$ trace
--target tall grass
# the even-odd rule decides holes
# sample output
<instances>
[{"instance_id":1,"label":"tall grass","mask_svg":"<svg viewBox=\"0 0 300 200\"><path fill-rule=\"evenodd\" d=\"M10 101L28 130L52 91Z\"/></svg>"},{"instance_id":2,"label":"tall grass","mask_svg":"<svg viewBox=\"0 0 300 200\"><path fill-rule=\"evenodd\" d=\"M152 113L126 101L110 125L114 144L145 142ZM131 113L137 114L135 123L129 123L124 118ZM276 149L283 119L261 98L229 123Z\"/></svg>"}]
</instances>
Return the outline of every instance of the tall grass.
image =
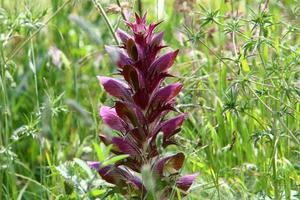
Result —
<instances>
[{"instance_id":1,"label":"tall grass","mask_svg":"<svg viewBox=\"0 0 300 200\"><path fill-rule=\"evenodd\" d=\"M29 1L14 1L2 0L0 11L0 183L0 199L71 199L94 198L123 199L112 192L111 186L100 180L95 173L85 168L84 164L74 158L88 160L97 159L92 143L99 143L97 136L99 132L111 131L98 119L98 106L104 104L113 104L112 99L101 90L96 79L97 74L116 74L116 69L103 51L104 45L115 44L112 33L121 23L127 11L147 11L151 20L162 20L156 18L162 17L165 22L160 28L165 31L166 41L171 46L181 50L172 74L184 82L184 90L177 100L179 104L178 109L188 114L188 119L177 139L187 158L184 171L201 173L186 199L299 199L300 171L300 141L300 55L299 18L300 2L296 0L270 1L243 0L239 1L211 1L203 0L182 2L178 0L164 1L125 1L94 1L100 3L102 10L100 14L92 1L61 1L57 0ZM123 12L110 13L108 8L117 8L121 6ZM56 54L51 51L51 47L55 47ZM54 62L58 54L59 63Z\"/></svg>"}]
</instances>

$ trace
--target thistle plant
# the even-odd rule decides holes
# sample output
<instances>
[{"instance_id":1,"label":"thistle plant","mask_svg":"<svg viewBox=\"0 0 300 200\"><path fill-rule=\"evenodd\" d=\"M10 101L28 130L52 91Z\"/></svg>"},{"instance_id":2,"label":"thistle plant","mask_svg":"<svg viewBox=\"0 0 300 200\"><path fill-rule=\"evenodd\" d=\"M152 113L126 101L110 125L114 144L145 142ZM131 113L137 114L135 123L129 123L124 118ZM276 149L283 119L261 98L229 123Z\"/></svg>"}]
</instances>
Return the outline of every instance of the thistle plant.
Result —
<instances>
[{"instance_id":1,"label":"thistle plant","mask_svg":"<svg viewBox=\"0 0 300 200\"><path fill-rule=\"evenodd\" d=\"M174 135L178 133L185 118L185 114L179 114L175 117L166 120L166 115L171 111L177 112L175 108L175 98L182 89L182 84L178 82L163 86L164 79L171 76L168 72L173 64L179 50L169 52L163 55L158 54L165 47L162 43L164 33L162 32L155 34L154 30L161 23L154 23L147 25L146 20L146 14L142 17L135 14L135 22L125 22L131 31L131 35L120 29L117 30L117 36L121 41L121 45L117 47L105 47L114 63L117 65L119 74L123 77L123 80L102 76L97 76L105 91L116 99L113 107L102 106L100 109L100 114L105 124L116 132L116 136L100 134L101 141L106 145L111 145L113 153L117 155L128 154L127 158L109 166L104 166L97 162L90 162L90 166L98 171L101 177L108 182L114 184L119 192L130 198L136 197L143 199L147 198L162 199L169 199L172 192L176 187L184 196L196 178L196 174L190 175L180 176L180 172L184 162L185 157L183 153L168 154L164 153L164 149L168 146L177 144ZM148 184L151 179L154 184ZM145 170L147 174L145 177Z\"/></svg>"}]
</instances>

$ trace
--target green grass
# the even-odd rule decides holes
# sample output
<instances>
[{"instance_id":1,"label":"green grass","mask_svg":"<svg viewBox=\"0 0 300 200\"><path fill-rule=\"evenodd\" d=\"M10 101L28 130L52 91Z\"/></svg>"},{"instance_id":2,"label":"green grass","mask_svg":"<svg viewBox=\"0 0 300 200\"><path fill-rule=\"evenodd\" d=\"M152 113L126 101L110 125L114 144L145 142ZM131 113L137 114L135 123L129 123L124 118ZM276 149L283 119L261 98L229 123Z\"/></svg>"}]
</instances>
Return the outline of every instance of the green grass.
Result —
<instances>
[{"instance_id":1,"label":"green grass","mask_svg":"<svg viewBox=\"0 0 300 200\"><path fill-rule=\"evenodd\" d=\"M159 29L165 31L165 43L171 47L180 49L180 54L172 71L184 84L184 89L177 100L179 109L189 115L178 137L180 148L187 157L183 173L198 172L199 176L186 199L300 199L300 13L300 0L271 1L245 0L236 1L210 0L197 0L196 4L184 7L173 0L142 0L140 9L138 1L128 0L131 11L148 11L150 20L165 20ZM104 45L116 44L110 31L119 26L123 28L122 14L106 12L109 5L119 3L115 1L95 1L105 10L101 13L92 1L60 0L0 0L0 180L0 199L93 199L97 197L111 199L122 199L117 194L111 193L109 185L102 181L79 160L92 160L97 158L93 143L99 143L97 136L99 132L109 131L102 123L98 113L98 107L103 104L113 104L112 99L103 92L96 78L98 74L113 75L116 70L104 50ZM59 66L52 61L49 51L55 45L61 57ZM183 13L179 10L183 8L187 9ZM107 15L108 22L102 15Z\"/></svg>"}]
</instances>

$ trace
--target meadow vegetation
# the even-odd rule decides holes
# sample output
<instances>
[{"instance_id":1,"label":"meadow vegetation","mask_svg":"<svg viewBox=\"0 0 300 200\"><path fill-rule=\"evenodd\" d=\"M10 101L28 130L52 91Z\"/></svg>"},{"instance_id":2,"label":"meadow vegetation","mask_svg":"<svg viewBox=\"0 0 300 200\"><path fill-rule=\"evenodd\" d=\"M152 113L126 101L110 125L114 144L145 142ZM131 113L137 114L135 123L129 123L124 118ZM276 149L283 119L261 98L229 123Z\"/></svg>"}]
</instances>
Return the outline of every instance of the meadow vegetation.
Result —
<instances>
[{"instance_id":1,"label":"meadow vegetation","mask_svg":"<svg viewBox=\"0 0 300 200\"><path fill-rule=\"evenodd\" d=\"M148 12L148 22L164 21L157 29L164 32L164 43L168 45L168 51L180 49L170 73L175 76L167 78L166 83L182 82L184 86L176 99L176 110L188 114L180 132L176 134L177 146L172 145L161 151L185 153L185 160L180 173L185 174L199 173L186 197L175 189L172 199L254 199L285 199L289 200L300 199L300 0L147 0L94 0L88 1L70 0L0 0L0 199L30 200L37 199L125 199L122 195L116 193L113 186L100 178L96 171L89 168L86 161L97 160L111 164L125 157L111 157L111 146L107 146L99 141L99 133L112 133L111 129L105 125L99 116L99 107L103 105L114 106L114 100L99 84L96 75L102 75L118 78L116 66L105 51L105 45L117 45L116 31L118 27L128 31L122 20L134 14Z\"/></svg>"}]
</instances>

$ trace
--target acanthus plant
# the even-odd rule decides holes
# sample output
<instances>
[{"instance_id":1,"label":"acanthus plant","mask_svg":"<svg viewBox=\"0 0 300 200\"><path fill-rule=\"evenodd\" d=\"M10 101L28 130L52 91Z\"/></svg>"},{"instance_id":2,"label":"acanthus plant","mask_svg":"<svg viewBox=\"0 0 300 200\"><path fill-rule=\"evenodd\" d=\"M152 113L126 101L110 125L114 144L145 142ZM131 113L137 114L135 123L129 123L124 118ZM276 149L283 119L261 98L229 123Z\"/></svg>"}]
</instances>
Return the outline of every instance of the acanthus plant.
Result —
<instances>
[{"instance_id":1,"label":"acanthus plant","mask_svg":"<svg viewBox=\"0 0 300 200\"><path fill-rule=\"evenodd\" d=\"M98 162L89 162L90 166L98 171L101 177L108 182L114 184L121 193L129 198L138 197L136 198L147 199L153 198L158 199L169 199L175 186L184 196L197 176L196 174L180 176L180 171L183 165L185 157L183 153L162 155L162 149L172 144L177 144L173 136L178 133L185 118L185 114L179 114L175 117L170 119L165 119L166 115L171 111L177 112L175 108L175 98L182 88L182 83L175 83L165 86L161 86L164 79L171 76L168 72L178 54L178 50L169 52L161 56L158 55L161 49L166 48L162 43L164 33L162 32L155 34L154 30L160 23L146 24L146 14L142 17L135 14L135 22L125 22L131 31L131 35L120 29L117 30L117 34L123 45L116 47L106 47L107 51L117 66L119 74L124 77L122 81L117 79L103 76L97 76L105 91L116 99L114 107L101 106L100 111L100 115L106 125L117 132L117 136L113 136L100 134L101 141L106 145L112 145L112 152L117 155L124 154L130 155L125 159L109 166L103 166ZM148 166L151 176L141 178L144 167ZM147 183L152 178L154 185L150 187Z\"/></svg>"}]
</instances>

